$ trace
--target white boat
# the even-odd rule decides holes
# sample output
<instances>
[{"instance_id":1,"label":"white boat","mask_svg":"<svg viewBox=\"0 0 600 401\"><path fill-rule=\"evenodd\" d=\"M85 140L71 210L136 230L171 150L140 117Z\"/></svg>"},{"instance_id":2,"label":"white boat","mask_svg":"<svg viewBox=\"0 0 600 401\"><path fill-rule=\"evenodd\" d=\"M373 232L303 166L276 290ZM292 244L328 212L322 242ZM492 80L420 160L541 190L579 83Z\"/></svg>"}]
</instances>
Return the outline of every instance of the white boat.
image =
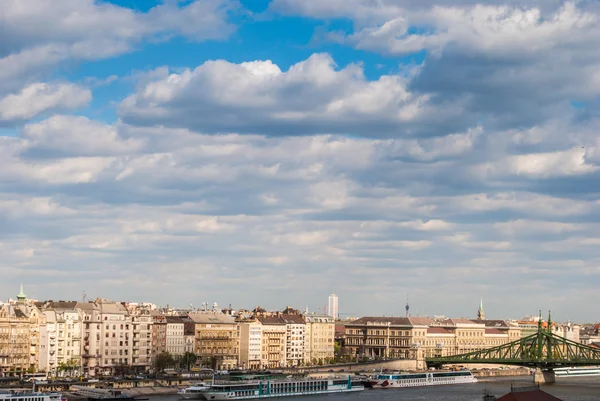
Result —
<instances>
[{"instance_id":1,"label":"white boat","mask_svg":"<svg viewBox=\"0 0 600 401\"><path fill-rule=\"evenodd\" d=\"M120 390L96 388L85 386L74 385L70 386L71 392L76 395L87 398L88 400L121 401L133 400L133 398L125 394Z\"/></svg>"},{"instance_id":2,"label":"white boat","mask_svg":"<svg viewBox=\"0 0 600 401\"><path fill-rule=\"evenodd\" d=\"M61 393L44 393L40 392L26 391L22 389L16 389L12 390L0 390L0 401L65 401Z\"/></svg>"},{"instance_id":3,"label":"white boat","mask_svg":"<svg viewBox=\"0 0 600 401\"><path fill-rule=\"evenodd\" d=\"M197 385L194 385L178 391L178 395L180 395L182 399L188 400L201 399L205 399L203 394L210 389L210 386L201 384Z\"/></svg>"},{"instance_id":4,"label":"white boat","mask_svg":"<svg viewBox=\"0 0 600 401\"><path fill-rule=\"evenodd\" d=\"M455 371L447 372L441 371L439 372L407 373L403 374L396 373L392 374L381 374L374 376L367 380L366 386L372 388L399 388L441 385L476 383L477 380L470 371Z\"/></svg>"},{"instance_id":5,"label":"white boat","mask_svg":"<svg viewBox=\"0 0 600 401\"><path fill-rule=\"evenodd\" d=\"M599 365L594 367L580 367L558 368L554 369L555 376L560 377L572 377L595 376L600 376L600 369Z\"/></svg>"},{"instance_id":6,"label":"white boat","mask_svg":"<svg viewBox=\"0 0 600 401\"><path fill-rule=\"evenodd\" d=\"M231 382L223 384L215 384L211 385L209 390L203 393L206 400L232 400L255 399L296 396L337 393L355 392L364 390L364 386L361 382L355 381L354 382L350 376L346 377L341 377L321 379L312 378L310 379L283 379L283 380L244 382Z\"/></svg>"}]
</instances>

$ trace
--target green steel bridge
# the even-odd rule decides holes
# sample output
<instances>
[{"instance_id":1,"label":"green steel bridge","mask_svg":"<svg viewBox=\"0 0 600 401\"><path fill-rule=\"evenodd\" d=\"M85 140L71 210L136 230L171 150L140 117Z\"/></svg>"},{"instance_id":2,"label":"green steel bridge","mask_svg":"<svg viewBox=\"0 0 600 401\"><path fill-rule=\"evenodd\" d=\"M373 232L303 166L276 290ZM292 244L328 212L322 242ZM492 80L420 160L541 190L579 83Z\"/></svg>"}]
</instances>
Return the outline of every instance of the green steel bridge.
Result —
<instances>
[{"instance_id":1,"label":"green steel bridge","mask_svg":"<svg viewBox=\"0 0 600 401\"><path fill-rule=\"evenodd\" d=\"M548 321L548 330L542 327L541 311L537 333L499 346L462 354L440 357L426 357L425 361L428 367L439 368L446 364L495 364L524 366L544 370L549 370L560 367L592 366L600 364L600 349L583 345L566 339L551 332L552 323L550 315Z\"/></svg>"}]
</instances>

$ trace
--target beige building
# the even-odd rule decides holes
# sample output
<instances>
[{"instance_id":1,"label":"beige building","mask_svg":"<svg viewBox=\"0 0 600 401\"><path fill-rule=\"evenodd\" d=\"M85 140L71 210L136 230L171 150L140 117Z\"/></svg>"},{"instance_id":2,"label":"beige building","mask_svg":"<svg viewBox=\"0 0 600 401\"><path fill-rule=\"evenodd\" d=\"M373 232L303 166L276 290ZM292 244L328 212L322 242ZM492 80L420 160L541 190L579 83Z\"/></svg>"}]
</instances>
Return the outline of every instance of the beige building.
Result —
<instances>
[{"instance_id":1,"label":"beige building","mask_svg":"<svg viewBox=\"0 0 600 401\"><path fill-rule=\"evenodd\" d=\"M287 313L281 314L281 317L285 323L286 327L286 366L291 367L297 367L304 363L306 348L306 324L304 318L297 312L288 307L286 311L294 312L291 314Z\"/></svg>"},{"instance_id":2,"label":"beige building","mask_svg":"<svg viewBox=\"0 0 600 401\"><path fill-rule=\"evenodd\" d=\"M43 315L37 307L28 301L21 285L21 290L17 297L16 303L12 304L0 304L0 376L19 376L23 374L28 370L35 371L39 369L40 324L43 324Z\"/></svg>"},{"instance_id":3,"label":"beige building","mask_svg":"<svg viewBox=\"0 0 600 401\"><path fill-rule=\"evenodd\" d=\"M308 365L313 364L324 363L334 357L335 325L335 321L333 317L325 315L307 314L304 317L306 326L305 341L305 348L304 363Z\"/></svg>"},{"instance_id":4,"label":"beige building","mask_svg":"<svg viewBox=\"0 0 600 401\"><path fill-rule=\"evenodd\" d=\"M180 317L172 316L166 316L166 351L175 357L184 355L185 350L184 322Z\"/></svg>"},{"instance_id":5,"label":"beige building","mask_svg":"<svg viewBox=\"0 0 600 401\"><path fill-rule=\"evenodd\" d=\"M240 333L240 345L239 366L243 369L251 369L255 370L259 369L263 366L262 361L262 323L256 318L252 317L247 319L242 319L238 321Z\"/></svg>"},{"instance_id":6,"label":"beige building","mask_svg":"<svg viewBox=\"0 0 600 401\"><path fill-rule=\"evenodd\" d=\"M131 369L133 360L133 326L132 319L124 305L103 299L97 299L93 302L78 303L77 307L83 312L83 342L84 346L83 359L83 366L84 374L91 376L102 374L110 375L121 369Z\"/></svg>"},{"instance_id":7,"label":"beige building","mask_svg":"<svg viewBox=\"0 0 600 401\"><path fill-rule=\"evenodd\" d=\"M152 363L152 328L153 322L149 307L145 305L127 304L126 307L131 317L132 327L132 358L131 365L136 372L145 372L149 370Z\"/></svg>"},{"instance_id":8,"label":"beige building","mask_svg":"<svg viewBox=\"0 0 600 401\"><path fill-rule=\"evenodd\" d=\"M228 370L238 367L239 349L239 327L234 318L231 316L216 312L196 312L190 313L188 317L194 322L195 330L195 352L201 359L203 364L217 369Z\"/></svg>"},{"instance_id":9,"label":"beige building","mask_svg":"<svg viewBox=\"0 0 600 401\"><path fill-rule=\"evenodd\" d=\"M286 355L287 345L286 341L287 337L287 328L285 320L278 316L260 316L256 318L261 322L262 331L261 346L262 350L261 360L262 368L268 369L273 368L287 367L287 360Z\"/></svg>"}]
</instances>

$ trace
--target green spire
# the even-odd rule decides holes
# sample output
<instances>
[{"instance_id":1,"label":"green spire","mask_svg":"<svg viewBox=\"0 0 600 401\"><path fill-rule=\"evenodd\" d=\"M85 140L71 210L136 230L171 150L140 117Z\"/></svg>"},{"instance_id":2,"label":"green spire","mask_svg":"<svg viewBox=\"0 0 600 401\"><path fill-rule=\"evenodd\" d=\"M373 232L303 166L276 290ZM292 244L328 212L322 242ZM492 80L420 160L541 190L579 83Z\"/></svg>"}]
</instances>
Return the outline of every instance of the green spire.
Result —
<instances>
[{"instance_id":1,"label":"green spire","mask_svg":"<svg viewBox=\"0 0 600 401\"><path fill-rule=\"evenodd\" d=\"M19 301L23 301L23 302L27 300L27 298L25 294L24 293L23 286L22 282L20 286L20 291L18 295L17 296L17 300Z\"/></svg>"},{"instance_id":2,"label":"green spire","mask_svg":"<svg viewBox=\"0 0 600 401\"><path fill-rule=\"evenodd\" d=\"M548 322L548 332L551 333L552 333L552 323L551 316L551 312L549 309Z\"/></svg>"},{"instance_id":3,"label":"green spire","mask_svg":"<svg viewBox=\"0 0 600 401\"><path fill-rule=\"evenodd\" d=\"M538 332L542 332L542 327L543 329L542 322L542 317L541 310L539 311L538 328Z\"/></svg>"}]
</instances>

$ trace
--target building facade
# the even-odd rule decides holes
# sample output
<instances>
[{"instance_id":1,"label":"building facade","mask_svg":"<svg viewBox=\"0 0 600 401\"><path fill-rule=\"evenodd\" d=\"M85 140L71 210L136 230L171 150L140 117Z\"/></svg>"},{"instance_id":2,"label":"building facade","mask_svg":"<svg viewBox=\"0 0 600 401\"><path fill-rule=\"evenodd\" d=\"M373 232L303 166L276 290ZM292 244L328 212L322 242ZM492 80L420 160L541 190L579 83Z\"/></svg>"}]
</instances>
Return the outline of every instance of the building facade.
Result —
<instances>
[{"instance_id":1,"label":"building facade","mask_svg":"<svg viewBox=\"0 0 600 401\"><path fill-rule=\"evenodd\" d=\"M287 358L286 354L287 346L287 326L285 321L279 316L260 316L257 318L260 322L262 327L262 340L261 349L262 347L261 363L263 369L281 368L287 366Z\"/></svg>"},{"instance_id":2,"label":"building facade","mask_svg":"<svg viewBox=\"0 0 600 401\"><path fill-rule=\"evenodd\" d=\"M184 355L185 350L184 322L180 317L172 316L166 316L166 351L175 357Z\"/></svg>"},{"instance_id":3,"label":"building facade","mask_svg":"<svg viewBox=\"0 0 600 401\"><path fill-rule=\"evenodd\" d=\"M195 313L190 313L188 317L194 321L195 333L195 354L200 357L203 364L216 369L229 370L237 367L239 358L239 341L240 337L238 325L233 317L226 314L206 312L208 313L197 312Z\"/></svg>"},{"instance_id":4,"label":"building facade","mask_svg":"<svg viewBox=\"0 0 600 401\"><path fill-rule=\"evenodd\" d=\"M304 363L308 365L322 364L334 358L335 328L335 319L327 315L305 314L304 318L306 326L305 341L305 348Z\"/></svg>"},{"instance_id":5,"label":"building facade","mask_svg":"<svg viewBox=\"0 0 600 401\"><path fill-rule=\"evenodd\" d=\"M17 301L13 303L0 304L0 376L21 376L28 371L37 371L39 367L40 327L44 320L43 314L34 304L28 301L21 285L21 290L17 297Z\"/></svg>"},{"instance_id":6,"label":"building facade","mask_svg":"<svg viewBox=\"0 0 600 401\"><path fill-rule=\"evenodd\" d=\"M242 319L238 321L240 332L240 345L239 366L243 369L248 369L257 370L262 368L262 323L256 318L252 317L247 319Z\"/></svg>"},{"instance_id":7,"label":"building facade","mask_svg":"<svg viewBox=\"0 0 600 401\"><path fill-rule=\"evenodd\" d=\"M339 319L339 312L338 297L335 293L330 295L329 294L328 303L328 307L327 314L333 318L334 319Z\"/></svg>"}]
</instances>

